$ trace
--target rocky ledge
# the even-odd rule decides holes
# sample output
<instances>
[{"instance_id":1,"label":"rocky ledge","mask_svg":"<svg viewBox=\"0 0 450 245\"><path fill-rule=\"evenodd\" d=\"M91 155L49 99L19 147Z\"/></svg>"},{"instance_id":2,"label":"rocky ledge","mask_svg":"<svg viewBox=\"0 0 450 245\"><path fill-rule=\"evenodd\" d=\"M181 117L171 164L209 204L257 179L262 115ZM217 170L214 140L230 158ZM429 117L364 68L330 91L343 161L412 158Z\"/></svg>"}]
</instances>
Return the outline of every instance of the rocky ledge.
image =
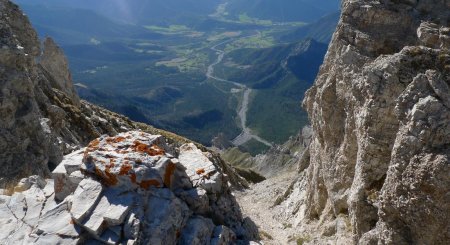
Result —
<instances>
[{"instance_id":1,"label":"rocky ledge","mask_svg":"<svg viewBox=\"0 0 450 245\"><path fill-rule=\"evenodd\" d=\"M243 219L240 209L230 190L231 186L223 169L215 163L212 154L200 150L193 144L185 144L178 148L169 146L164 137L137 131L132 131L112 137L103 136L91 142L89 146L64 157L64 159L52 173L53 179L46 179L36 176L24 179L12 190L1 190L0 197L0 240L9 244L23 243L28 244L198 244L234 244L254 239L257 231L249 219Z\"/></svg>"}]
</instances>

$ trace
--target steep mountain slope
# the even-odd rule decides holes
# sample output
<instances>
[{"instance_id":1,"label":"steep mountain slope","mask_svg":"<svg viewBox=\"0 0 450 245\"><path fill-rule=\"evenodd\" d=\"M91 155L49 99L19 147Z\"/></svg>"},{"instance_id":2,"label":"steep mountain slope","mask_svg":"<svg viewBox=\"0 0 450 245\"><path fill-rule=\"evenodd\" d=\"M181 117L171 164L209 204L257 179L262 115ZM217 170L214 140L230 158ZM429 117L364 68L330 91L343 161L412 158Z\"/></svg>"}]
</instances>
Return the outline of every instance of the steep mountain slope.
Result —
<instances>
[{"instance_id":1,"label":"steep mountain slope","mask_svg":"<svg viewBox=\"0 0 450 245\"><path fill-rule=\"evenodd\" d=\"M103 133L112 133L130 126L130 122L118 117L115 123L107 124L103 121L93 119L105 114L94 109L90 109L88 104L81 104L73 88L70 74L67 67L67 62L59 49L50 38L44 42L44 51L41 56L40 44L36 34L29 23L16 6L6 1L2 1L0 6L1 10L1 29L3 34L1 40L3 47L0 51L1 65L1 82L2 92L1 115L1 147L0 164L3 168L0 181L2 185L10 179L14 179L21 176L32 174L48 175L51 168L61 161L64 153L68 153L79 145L87 142ZM40 58L40 63L36 63L36 58Z\"/></svg>"},{"instance_id":2,"label":"steep mountain slope","mask_svg":"<svg viewBox=\"0 0 450 245\"><path fill-rule=\"evenodd\" d=\"M298 162L307 157L304 153L306 148L309 146L312 135L312 131L310 127L306 126L296 135L291 137L288 141L280 145L275 145L262 154L259 154L253 157L249 153L240 151L238 147L223 149L221 152L221 157L231 165L238 168L240 171L251 170L267 178L272 178L270 177L281 175L286 172L291 172L297 168L304 169L308 166L298 166ZM260 182L264 179L259 178L256 182Z\"/></svg>"},{"instance_id":3,"label":"steep mountain slope","mask_svg":"<svg viewBox=\"0 0 450 245\"><path fill-rule=\"evenodd\" d=\"M150 126L133 122L127 118L81 100L75 91L67 60L62 51L51 39L47 38L43 44L43 51L41 52L41 45L36 34L26 16L22 14L18 7L9 1L3 0L0 5L1 15L0 27L4 35L0 38L3 47L0 51L1 71L2 102L0 107L2 116L0 120L1 126L1 147L0 164L4 170L1 174L0 184L2 188L8 181L33 174L44 176L49 176L49 169L53 169L62 159L63 155L71 152L87 144L92 140L104 134L112 135L129 130L140 129L153 134L162 134L173 144L180 145L191 141L171 133L156 129Z\"/></svg>"},{"instance_id":4,"label":"steep mountain slope","mask_svg":"<svg viewBox=\"0 0 450 245\"><path fill-rule=\"evenodd\" d=\"M144 28L134 25L115 22L107 18L92 10L67 7L60 7L53 5L48 6L28 4L22 3L21 7L33 21L33 25L41 37L50 36L58 42L65 45L78 44L84 44L91 43L96 41L101 43L105 41L118 40L126 38L143 38L158 39L160 35Z\"/></svg>"},{"instance_id":5,"label":"steep mountain slope","mask_svg":"<svg viewBox=\"0 0 450 245\"><path fill-rule=\"evenodd\" d=\"M287 42L293 42L307 38L311 38L317 41L328 44L331 40L333 34L335 30L341 13L337 12L325 16L321 18L315 22L298 28L296 30L290 31L286 33L280 37L281 40Z\"/></svg>"},{"instance_id":6,"label":"steep mountain slope","mask_svg":"<svg viewBox=\"0 0 450 245\"><path fill-rule=\"evenodd\" d=\"M197 17L207 15L214 12L220 0L137 0L126 1L116 0L98 0L94 1L84 0L75 1L67 0L42 0L37 4L46 6L59 6L86 9L93 10L119 22L135 24L157 24L180 23L184 24L192 22L195 23ZM20 4L32 4L36 5L36 1L30 0L15 0Z\"/></svg>"},{"instance_id":7,"label":"steep mountain slope","mask_svg":"<svg viewBox=\"0 0 450 245\"><path fill-rule=\"evenodd\" d=\"M335 0L327 1L299 0L257 0L253 1L237 0L233 0L228 3L226 10L232 16L237 17L242 14L245 14L251 17L266 20L270 20L280 22L290 22L295 21L310 22L314 21L331 12L339 9L339 1Z\"/></svg>"},{"instance_id":8,"label":"steep mountain slope","mask_svg":"<svg viewBox=\"0 0 450 245\"><path fill-rule=\"evenodd\" d=\"M123 244L248 244L250 240L258 240L258 229L250 219L243 217L238 204L231 191L243 187L247 184L220 157L201 146L179 136L130 121L126 118L80 100L74 89L66 58L59 47L49 38L45 40L42 53L39 41L27 18L16 5L6 0L0 0L0 78L0 111L2 116L0 120L0 215L0 244ZM16 179L27 176L17 183Z\"/></svg>"},{"instance_id":9,"label":"steep mountain slope","mask_svg":"<svg viewBox=\"0 0 450 245\"><path fill-rule=\"evenodd\" d=\"M449 35L450 7L449 2L431 1L384 1L368 4L362 1L344 1L343 15L324 64L314 86L308 91L304 104L310 116L315 134L310 149L311 157L308 175L306 214L311 218L343 213L350 213L355 241L363 243L375 242L398 244L444 244L450 241L448 214L450 214L449 196L443 196L450 191L449 147L450 124L449 91L450 73L450 39Z\"/></svg>"},{"instance_id":10,"label":"steep mountain slope","mask_svg":"<svg viewBox=\"0 0 450 245\"><path fill-rule=\"evenodd\" d=\"M254 89L255 92L248 110L248 125L261 136L278 144L282 143L291 136L296 134L300 129L308 123L306 114L298 105L298 94L303 94L311 85L323 61L326 52L327 46L312 39L308 39L290 44L261 49L249 48L232 51L224 57L224 61L216 69L216 75L232 81L238 81Z\"/></svg>"},{"instance_id":11,"label":"steep mountain slope","mask_svg":"<svg viewBox=\"0 0 450 245\"><path fill-rule=\"evenodd\" d=\"M276 233L283 222L291 225L289 232L294 241L312 244L448 244L450 240L449 228L450 154L450 6L448 2L431 0L417 1L343 1L342 16L315 84L307 93L304 103L310 117L314 134L304 159L298 163L309 167L296 175L289 189L281 194L266 192L262 201L257 201L258 191L248 192L253 197L239 197L243 203L255 201L252 205L257 207L243 207L263 222L266 216L280 223L271 226ZM269 186L278 179L260 183L254 188L262 190L264 186ZM277 200L272 206L263 203L271 199ZM263 223L266 228L271 223ZM261 210L257 216L255 210Z\"/></svg>"}]
</instances>

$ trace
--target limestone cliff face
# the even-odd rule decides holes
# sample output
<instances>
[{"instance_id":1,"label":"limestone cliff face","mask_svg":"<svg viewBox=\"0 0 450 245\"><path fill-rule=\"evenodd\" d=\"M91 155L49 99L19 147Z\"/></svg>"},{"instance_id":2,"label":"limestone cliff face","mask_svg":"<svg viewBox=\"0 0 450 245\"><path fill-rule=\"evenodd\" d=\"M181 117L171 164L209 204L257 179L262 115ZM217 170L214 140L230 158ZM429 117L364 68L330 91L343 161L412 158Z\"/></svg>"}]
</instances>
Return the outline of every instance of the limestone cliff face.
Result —
<instances>
[{"instance_id":1,"label":"limestone cliff face","mask_svg":"<svg viewBox=\"0 0 450 245\"><path fill-rule=\"evenodd\" d=\"M369 1L343 0L342 15L325 60L313 87L307 93L303 104L309 114L314 132L312 142L309 148L310 162L306 174L304 209L306 219L331 220L341 215L349 215L354 242L364 244L447 244L450 240L450 51L450 2L437 0L391 0Z\"/></svg>"}]
</instances>

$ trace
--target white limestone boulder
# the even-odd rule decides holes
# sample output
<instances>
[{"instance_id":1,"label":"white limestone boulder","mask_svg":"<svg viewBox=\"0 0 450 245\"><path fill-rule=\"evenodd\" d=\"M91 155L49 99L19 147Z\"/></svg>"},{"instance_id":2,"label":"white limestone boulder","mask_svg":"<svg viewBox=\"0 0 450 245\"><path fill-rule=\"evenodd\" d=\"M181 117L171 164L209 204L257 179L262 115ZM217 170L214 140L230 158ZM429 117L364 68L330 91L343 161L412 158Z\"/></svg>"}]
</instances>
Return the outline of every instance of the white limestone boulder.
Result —
<instances>
[{"instance_id":1,"label":"white limestone boulder","mask_svg":"<svg viewBox=\"0 0 450 245\"><path fill-rule=\"evenodd\" d=\"M79 185L73 194L71 206L70 211L71 215L76 222L81 223L90 213L95 207L96 202L100 198L103 188L102 184L98 182L91 179L84 179Z\"/></svg>"}]
</instances>

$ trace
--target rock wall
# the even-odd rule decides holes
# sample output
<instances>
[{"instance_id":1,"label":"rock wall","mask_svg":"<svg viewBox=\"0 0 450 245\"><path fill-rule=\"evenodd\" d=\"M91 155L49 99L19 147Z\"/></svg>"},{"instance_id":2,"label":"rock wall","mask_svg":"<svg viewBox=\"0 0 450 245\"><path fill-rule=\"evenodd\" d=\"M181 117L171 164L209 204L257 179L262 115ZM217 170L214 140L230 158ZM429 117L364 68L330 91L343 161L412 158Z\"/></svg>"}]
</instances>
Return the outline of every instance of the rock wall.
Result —
<instances>
[{"instance_id":1,"label":"rock wall","mask_svg":"<svg viewBox=\"0 0 450 245\"><path fill-rule=\"evenodd\" d=\"M450 240L450 54L450 2L437 0L391 0L369 1L344 0L342 4L342 15L325 59L314 85L307 93L303 103L310 117L314 133L309 149L309 166L306 171L303 187L305 191L302 201L305 220L322 222L344 216L350 217L354 244L447 244Z\"/></svg>"},{"instance_id":2,"label":"rock wall","mask_svg":"<svg viewBox=\"0 0 450 245\"><path fill-rule=\"evenodd\" d=\"M0 7L0 72L0 137L0 165L2 169L0 173L0 186L17 178L35 174L43 176L49 175L49 168L54 168L62 159L63 155L68 153L104 133L115 134L119 131L134 127L130 121L122 117L114 115L86 103L81 103L73 87L71 78L66 59L61 51L50 38L46 39L41 53L41 45L36 33L26 17L15 4L5 0L0 0Z\"/></svg>"}]
</instances>

